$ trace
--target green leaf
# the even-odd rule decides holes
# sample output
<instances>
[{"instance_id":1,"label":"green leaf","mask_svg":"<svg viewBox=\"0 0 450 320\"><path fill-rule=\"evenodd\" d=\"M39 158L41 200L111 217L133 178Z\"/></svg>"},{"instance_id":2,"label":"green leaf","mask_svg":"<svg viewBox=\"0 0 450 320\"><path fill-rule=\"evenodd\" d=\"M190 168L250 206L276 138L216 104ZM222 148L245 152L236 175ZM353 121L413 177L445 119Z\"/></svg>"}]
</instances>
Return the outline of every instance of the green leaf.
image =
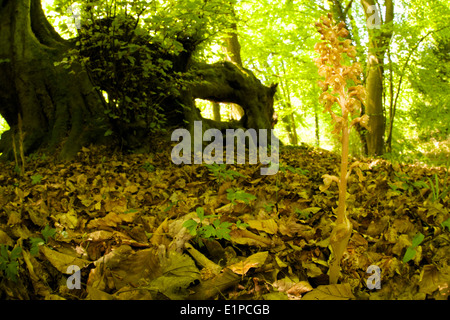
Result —
<instances>
[{"instance_id":1,"label":"green leaf","mask_svg":"<svg viewBox=\"0 0 450 320\"><path fill-rule=\"evenodd\" d=\"M209 225L202 227L205 239L206 238L210 238L215 236L216 234L216 230L213 226Z\"/></svg>"},{"instance_id":2,"label":"green leaf","mask_svg":"<svg viewBox=\"0 0 450 320\"><path fill-rule=\"evenodd\" d=\"M152 172L156 170L155 167L155 166L148 162L145 162L143 166L142 167L148 172Z\"/></svg>"},{"instance_id":3,"label":"green leaf","mask_svg":"<svg viewBox=\"0 0 450 320\"><path fill-rule=\"evenodd\" d=\"M9 257L8 250L6 245L1 245L0 249L1 255L1 256L5 261L9 261Z\"/></svg>"},{"instance_id":4,"label":"green leaf","mask_svg":"<svg viewBox=\"0 0 450 320\"><path fill-rule=\"evenodd\" d=\"M6 268L6 274L7 278L11 279L12 281L17 282L18 267L18 263L17 261L13 261L9 263Z\"/></svg>"},{"instance_id":5,"label":"green leaf","mask_svg":"<svg viewBox=\"0 0 450 320\"><path fill-rule=\"evenodd\" d=\"M246 229L249 225L249 224L241 222L239 219L236 223L236 227L242 229Z\"/></svg>"},{"instance_id":6,"label":"green leaf","mask_svg":"<svg viewBox=\"0 0 450 320\"><path fill-rule=\"evenodd\" d=\"M200 221L204 221L203 220L205 217L204 212L204 208L202 207L198 207L196 210L197 216L199 217Z\"/></svg>"},{"instance_id":7,"label":"green leaf","mask_svg":"<svg viewBox=\"0 0 450 320\"><path fill-rule=\"evenodd\" d=\"M39 174L34 174L36 175L31 176L32 184L34 185L41 182L41 181L43 177L43 176Z\"/></svg>"},{"instance_id":8,"label":"green leaf","mask_svg":"<svg viewBox=\"0 0 450 320\"><path fill-rule=\"evenodd\" d=\"M186 228L192 236L195 236L197 233L197 228L198 224L195 220L191 219L186 221L185 221L182 226Z\"/></svg>"},{"instance_id":9,"label":"green leaf","mask_svg":"<svg viewBox=\"0 0 450 320\"><path fill-rule=\"evenodd\" d=\"M403 258L403 262L406 263L412 259L413 259L416 253L416 252L412 247L408 247Z\"/></svg>"},{"instance_id":10,"label":"green leaf","mask_svg":"<svg viewBox=\"0 0 450 320\"><path fill-rule=\"evenodd\" d=\"M45 242L43 239L39 238L30 237L29 239L31 244L30 253L33 256L38 254L39 250L39 246L45 244Z\"/></svg>"},{"instance_id":11,"label":"green leaf","mask_svg":"<svg viewBox=\"0 0 450 320\"><path fill-rule=\"evenodd\" d=\"M423 234L419 232L419 233L415 235L412 241L412 245L411 248L415 248L416 247L424 240L424 236Z\"/></svg>"},{"instance_id":12,"label":"green leaf","mask_svg":"<svg viewBox=\"0 0 450 320\"><path fill-rule=\"evenodd\" d=\"M219 227L221 223L219 219L217 219L213 221L213 223L214 227L218 228Z\"/></svg>"},{"instance_id":13,"label":"green leaf","mask_svg":"<svg viewBox=\"0 0 450 320\"><path fill-rule=\"evenodd\" d=\"M446 226L450 232L450 218L447 219L447 220L441 223L441 226L445 229Z\"/></svg>"},{"instance_id":14,"label":"green leaf","mask_svg":"<svg viewBox=\"0 0 450 320\"><path fill-rule=\"evenodd\" d=\"M230 240L230 234L229 236L230 230L231 229L224 228L220 228L216 230L216 236L219 240L220 239L224 238L222 239Z\"/></svg>"},{"instance_id":15,"label":"green leaf","mask_svg":"<svg viewBox=\"0 0 450 320\"><path fill-rule=\"evenodd\" d=\"M11 261L14 260L16 260L20 255L22 251L22 248L20 247L15 247L11 252L10 257Z\"/></svg>"},{"instance_id":16,"label":"green leaf","mask_svg":"<svg viewBox=\"0 0 450 320\"><path fill-rule=\"evenodd\" d=\"M48 227L50 226L48 225L46 225L44 229L41 232L41 233L43 236L46 244L48 242L48 238L50 237L54 237L54 236L56 233L56 229Z\"/></svg>"},{"instance_id":17,"label":"green leaf","mask_svg":"<svg viewBox=\"0 0 450 320\"><path fill-rule=\"evenodd\" d=\"M243 190L239 190L235 191L234 190L230 188L231 189L227 189L227 199L231 201L234 204L236 204L234 200L238 200L242 201L247 204L249 204L249 202L256 199L256 196L253 195L245 192Z\"/></svg>"}]
</instances>

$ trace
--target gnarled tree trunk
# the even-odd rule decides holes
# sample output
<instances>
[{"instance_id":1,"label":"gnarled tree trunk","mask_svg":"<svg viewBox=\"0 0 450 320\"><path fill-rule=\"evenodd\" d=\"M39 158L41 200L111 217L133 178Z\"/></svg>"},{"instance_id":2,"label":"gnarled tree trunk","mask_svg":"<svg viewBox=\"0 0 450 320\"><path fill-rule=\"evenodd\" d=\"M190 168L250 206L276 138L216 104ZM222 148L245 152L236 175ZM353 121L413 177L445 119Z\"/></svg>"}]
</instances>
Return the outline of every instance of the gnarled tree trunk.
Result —
<instances>
[{"instance_id":1,"label":"gnarled tree trunk","mask_svg":"<svg viewBox=\"0 0 450 320\"><path fill-rule=\"evenodd\" d=\"M203 119L206 125L205 130L209 128L225 129L230 128L236 128L272 129L273 125L273 97L275 93L277 85L265 86L258 80L250 70L241 68L230 62L225 61L211 65L203 63L197 63L191 67L200 81L191 88L192 97L218 102L229 103L235 103L242 107L244 114L240 121L220 122L207 119ZM191 120L198 120L200 116L198 110Z\"/></svg>"},{"instance_id":2,"label":"gnarled tree trunk","mask_svg":"<svg viewBox=\"0 0 450 320\"><path fill-rule=\"evenodd\" d=\"M60 155L64 158L70 158L84 144L96 137L104 137L98 131L104 121L102 111L102 99L93 87L86 73L81 70L66 69L61 66L55 67L54 62L62 61L62 55L70 46L70 42L63 40L54 30L47 20L41 8L40 0L0 0L0 58L7 61L0 64L0 112L12 129L3 134L0 143L0 152L4 152L2 156L11 158L12 134L18 130L18 115L22 118L24 137L22 142L16 140L16 144L22 143L25 154L44 146L52 151L61 146ZM61 144L63 136L66 140Z\"/></svg>"},{"instance_id":3,"label":"gnarled tree trunk","mask_svg":"<svg viewBox=\"0 0 450 320\"><path fill-rule=\"evenodd\" d=\"M12 138L19 130L19 115L22 120L22 130L25 134L23 141L16 141L15 145L22 144L25 155L40 149L54 153L56 150L62 159L69 159L83 146L92 143L113 142L112 137L104 134L111 126L110 120L105 116L105 100L95 88L88 73L81 66L74 62L66 69L64 64L55 66L55 62L60 62L73 42L62 39L47 20L42 10L40 0L0 0L0 113L7 121L11 129L3 134L0 141L0 150L3 158L13 158ZM180 97L174 97L166 101L162 108L169 118L168 126L183 126L186 119L190 124L197 120L203 120L205 130L214 127L219 129L236 128L272 129L273 96L277 86L265 87L250 71L238 67L229 62L211 65L199 63L191 66L200 81L185 90ZM244 110L245 114L241 120L225 123L202 118L199 111L195 106L194 98L200 98L218 102L229 102L239 104Z\"/></svg>"}]
</instances>

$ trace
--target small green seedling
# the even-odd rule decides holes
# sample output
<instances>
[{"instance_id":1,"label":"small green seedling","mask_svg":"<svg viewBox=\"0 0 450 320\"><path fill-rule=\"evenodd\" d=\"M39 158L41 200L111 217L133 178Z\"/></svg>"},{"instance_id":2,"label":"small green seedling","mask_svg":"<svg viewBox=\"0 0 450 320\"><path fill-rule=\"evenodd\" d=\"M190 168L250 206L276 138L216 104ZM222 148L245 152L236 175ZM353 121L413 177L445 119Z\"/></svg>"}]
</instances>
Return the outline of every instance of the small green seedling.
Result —
<instances>
[{"instance_id":1,"label":"small green seedling","mask_svg":"<svg viewBox=\"0 0 450 320\"><path fill-rule=\"evenodd\" d=\"M309 219L311 217L312 213L313 212L308 212L300 210L301 209L296 208L295 211L295 212L297 215L299 219Z\"/></svg>"},{"instance_id":2,"label":"small green seedling","mask_svg":"<svg viewBox=\"0 0 450 320\"><path fill-rule=\"evenodd\" d=\"M256 199L256 196L253 195L245 192L242 190L235 190L231 188L230 188L226 190L227 192L227 199L230 200L233 205L236 205L236 202L234 201L238 200L244 202L245 204L249 204L249 202Z\"/></svg>"},{"instance_id":3,"label":"small green seedling","mask_svg":"<svg viewBox=\"0 0 450 320\"><path fill-rule=\"evenodd\" d=\"M48 239L51 237L53 238L56 233L56 229L50 228L47 224L44 229L41 232L42 235L44 239L43 239L39 237L30 237L29 239L31 244L30 253L30 254L34 256L35 254L36 256L39 251L39 246L44 245L48 243Z\"/></svg>"},{"instance_id":4,"label":"small green seedling","mask_svg":"<svg viewBox=\"0 0 450 320\"><path fill-rule=\"evenodd\" d=\"M440 186L439 179L437 174L434 174L434 183L432 179L428 178L429 183L429 187L427 184L426 186L431 189L432 199L433 203L438 201L445 198L448 193L450 192L450 186L446 185L441 186L441 189ZM448 181L448 170L447 172L444 181Z\"/></svg>"},{"instance_id":5,"label":"small green seedling","mask_svg":"<svg viewBox=\"0 0 450 320\"><path fill-rule=\"evenodd\" d=\"M142 166L142 168L144 168L147 172L151 173L149 172L154 172L155 170L155 166L150 163L146 161Z\"/></svg>"},{"instance_id":6,"label":"small green seedling","mask_svg":"<svg viewBox=\"0 0 450 320\"><path fill-rule=\"evenodd\" d=\"M246 229L249 225L249 224L242 222L239 220L236 223L236 227L239 229Z\"/></svg>"},{"instance_id":7,"label":"small green seedling","mask_svg":"<svg viewBox=\"0 0 450 320\"><path fill-rule=\"evenodd\" d=\"M36 175L31 176L32 184L34 185L40 183L43 177L43 176L39 174L34 174Z\"/></svg>"},{"instance_id":8,"label":"small green seedling","mask_svg":"<svg viewBox=\"0 0 450 320\"><path fill-rule=\"evenodd\" d=\"M411 177L407 174L400 172L395 172L395 178L394 176L395 183L388 183L392 190L396 191L401 193L401 190L409 192L413 192L415 190L413 189L429 188L429 187L425 182L421 180L417 181L413 181Z\"/></svg>"},{"instance_id":9,"label":"small green seedling","mask_svg":"<svg viewBox=\"0 0 450 320\"><path fill-rule=\"evenodd\" d=\"M0 250L0 271L5 272L6 277L12 281L17 282L18 268L19 264L17 260L22 252L22 247L17 247L13 248L11 252L8 251L8 246L4 245L1 245Z\"/></svg>"},{"instance_id":10,"label":"small green seedling","mask_svg":"<svg viewBox=\"0 0 450 320\"><path fill-rule=\"evenodd\" d=\"M266 204L263 205L266 212L271 212L273 210L274 204L270 203Z\"/></svg>"},{"instance_id":11,"label":"small green seedling","mask_svg":"<svg viewBox=\"0 0 450 320\"><path fill-rule=\"evenodd\" d=\"M197 216L201 220L198 222L193 219L190 219L184 222L183 225L189 232L193 236L195 236L200 246L202 245L201 239L221 239L230 240L230 234L232 223L228 222L223 222L215 215L205 215L204 210L201 206L196 209ZM209 224L204 223L207 219L211 222L211 218L216 218ZM239 226L243 227L244 223Z\"/></svg>"},{"instance_id":12,"label":"small green seedling","mask_svg":"<svg viewBox=\"0 0 450 320\"><path fill-rule=\"evenodd\" d=\"M414 258L416 253L415 248L421 244L424 239L424 235L423 234L419 232L414 237L412 241L412 245L409 247L407 249L403 258L403 262L406 263Z\"/></svg>"},{"instance_id":13,"label":"small green seedling","mask_svg":"<svg viewBox=\"0 0 450 320\"><path fill-rule=\"evenodd\" d=\"M309 172L309 170L304 170L300 168L295 168L289 165L280 165L279 169L284 173L288 170L293 173L303 175L307 175Z\"/></svg>"},{"instance_id":14,"label":"small green seedling","mask_svg":"<svg viewBox=\"0 0 450 320\"><path fill-rule=\"evenodd\" d=\"M296 208L294 212L297 214L299 219L308 219L314 214L321 210L321 208L319 207L309 207L311 208L306 208L302 210Z\"/></svg>"},{"instance_id":15,"label":"small green seedling","mask_svg":"<svg viewBox=\"0 0 450 320\"><path fill-rule=\"evenodd\" d=\"M236 171L232 170L227 170L226 168L226 164L220 164L215 163L211 164L205 164L205 167L209 169L209 170L214 176L217 180L220 183L228 179L229 180L234 180L235 177L245 177L245 176Z\"/></svg>"}]
</instances>

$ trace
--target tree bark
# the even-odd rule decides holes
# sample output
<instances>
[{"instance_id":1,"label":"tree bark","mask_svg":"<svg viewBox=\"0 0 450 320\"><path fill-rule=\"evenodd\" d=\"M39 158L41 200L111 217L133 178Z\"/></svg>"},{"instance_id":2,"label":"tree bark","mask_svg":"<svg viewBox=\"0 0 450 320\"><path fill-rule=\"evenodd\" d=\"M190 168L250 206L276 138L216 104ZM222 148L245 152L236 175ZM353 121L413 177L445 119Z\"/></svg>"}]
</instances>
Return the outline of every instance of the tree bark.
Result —
<instances>
[{"instance_id":1,"label":"tree bark","mask_svg":"<svg viewBox=\"0 0 450 320\"><path fill-rule=\"evenodd\" d=\"M314 111L315 125L315 136L316 140L315 143L316 147L320 147L320 136L319 121L319 117L317 108L315 107Z\"/></svg>"},{"instance_id":2,"label":"tree bark","mask_svg":"<svg viewBox=\"0 0 450 320\"><path fill-rule=\"evenodd\" d=\"M32 152L43 146L51 151L60 146L60 157L69 158L85 144L100 136L102 117L102 99L93 87L87 75L75 65L70 69L55 67L54 62L61 61L63 53L70 47L70 42L63 40L48 22L41 8L40 0L1 0L0 6L0 58L9 61L0 65L0 112L10 126L10 130L4 133L0 142L0 152L3 152L2 158L12 158L12 135L18 131L18 115L22 117L24 139L21 143L25 154Z\"/></svg>"},{"instance_id":3,"label":"tree bark","mask_svg":"<svg viewBox=\"0 0 450 320\"><path fill-rule=\"evenodd\" d=\"M383 72L384 59L387 47L392 36L392 29L391 25L393 20L394 12L392 0L385 1L386 13L381 32L376 32L377 28L369 29L369 48L367 60L367 67L366 86L367 96L365 105L366 111L370 118L369 123L369 131L366 135L368 152L369 155L376 156L382 155L385 151L385 144L384 140L385 128L385 118L383 104L383 80L384 76ZM361 3L364 9L367 19L371 19L373 14L381 14L377 11L373 12L369 10L369 6L375 6L375 0L362 0Z\"/></svg>"},{"instance_id":4,"label":"tree bark","mask_svg":"<svg viewBox=\"0 0 450 320\"><path fill-rule=\"evenodd\" d=\"M241 46L238 37L237 24L232 22L231 27L232 31L228 33L224 40L225 44L223 47L223 49L226 54L226 59L231 62L240 67L243 68L241 53ZM236 120L240 119L244 115L244 111L242 110L241 106L235 104L231 104L232 118L236 119ZM235 15L234 7L232 7L231 14L232 17L235 18L236 14Z\"/></svg>"},{"instance_id":5,"label":"tree bark","mask_svg":"<svg viewBox=\"0 0 450 320\"><path fill-rule=\"evenodd\" d=\"M213 120L216 121L220 122L221 121L221 117L220 108L221 108L220 103L214 102L212 102L213 114Z\"/></svg>"},{"instance_id":6,"label":"tree bark","mask_svg":"<svg viewBox=\"0 0 450 320\"><path fill-rule=\"evenodd\" d=\"M241 68L230 62L226 61L210 65L205 63L197 63L192 66L196 76L200 80L190 88L193 100L196 98L208 100L215 102L230 103L235 103L242 107L244 114L239 121L221 122L207 119L203 119L206 124L203 129L214 128L222 129L235 128L272 129L274 109L273 108L273 97L276 91L277 85L265 86L258 80L250 70ZM189 122L202 119L199 111L187 110L191 117Z\"/></svg>"}]
</instances>

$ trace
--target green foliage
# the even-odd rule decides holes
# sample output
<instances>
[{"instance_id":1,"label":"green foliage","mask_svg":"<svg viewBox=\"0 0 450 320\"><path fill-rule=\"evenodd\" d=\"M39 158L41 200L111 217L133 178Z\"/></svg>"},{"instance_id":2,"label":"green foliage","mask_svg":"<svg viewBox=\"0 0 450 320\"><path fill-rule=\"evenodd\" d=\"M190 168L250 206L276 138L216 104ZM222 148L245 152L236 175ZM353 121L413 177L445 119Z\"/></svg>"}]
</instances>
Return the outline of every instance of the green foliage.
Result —
<instances>
[{"instance_id":1,"label":"green foliage","mask_svg":"<svg viewBox=\"0 0 450 320\"><path fill-rule=\"evenodd\" d=\"M17 279L19 262L17 261L20 256L22 251L22 247L17 247L13 248L11 252L8 251L8 246L2 244L0 247L0 271L4 272L7 278L17 283Z\"/></svg>"},{"instance_id":2,"label":"green foliage","mask_svg":"<svg viewBox=\"0 0 450 320\"><path fill-rule=\"evenodd\" d=\"M250 226L249 225L249 224L242 222L239 220L236 223L236 227L240 229L245 229Z\"/></svg>"},{"instance_id":3,"label":"green foliage","mask_svg":"<svg viewBox=\"0 0 450 320\"><path fill-rule=\"evenodd\" d=\"M266 212L271 212L274 206L274 204L270 203L266 204L263 205Z\"/></svg>"},{"instance_id":4,"label":"green foliage","mask_svg":"<svg viewBox=\"0 0 450 320\"><path fill-rule=\"evenodd\" d=\"M74 55L84 65L88 66L99 87L107 93L106 114L114 121L132 122L136 119L143 119L150 130L161 128L165 120L160 105L174 97L192 80L186 73L177 69L175 61L190 51L191 46L182 41L188 39L193 40L193 58L211 62L224 59L223 42L232 24L236 23L244 67L251 69L267 84L274 82L279 83L274 105L279 117L276 133L286 144L295 129L302 141L329 149L339 148L339 144L330 134L328 118L320 112L321 107L317 100L320 90L317 84L317 69L313 62L315 44L318 39L313 24L324 11L324 2L270 0L252 1L195 0L181 1L172 0L164 1L146 0L128 1L116 0L102 1L80 0L82 29L78 32L70 26L67 10L73 0L53 0L44 6L47 16L60 33L71 38L76 48L61 65L70 68ZM433 0L425 8L420 1L394 2L394 33L385 62L383 105L386 112L386 125L393 116L394 122L392 146L392 156L407 162L418 160L440 165L439 161L426 154L441 150L440 143L448 141L450 116L449 107L449 80L450 60L448 19L450 12L448 1ZM366 18L361 3L353 1L341 12L350 32L349 38L356 46L356 59L366 72L368 28ZM361 142L359 135L351 135L352 149L359 153ZM335 13L341 10L339 2L327 1L325 7ZM395 114L389 115L390 103L396 100ZM417 45L423 36L429 33L427 37ZM384 32L375 28L372 32Z\"/></svg>"},{"instance_id":5,"label":"green foliage","mask_svg":"<svg viewBox=\"0 0 450 320\"><path fill-rule=\"evenodd\" d=\"M392 190L400 192L404 191L407 192L412 192L416 189L424 188L428 188L429 187L425 182L421 180L417 181L413 181L410 176L402 172L395 172L394 183L388 183Z\"/></svg>"},{"instance_id":6,"label":"green foliage","mask_svg":"<svg viewBox=\"0 0 450 320\"><path fill-rule=\"evenodd\" d=\"M450 121L450 88L449 84L450 78L450 53L449 28L448 28L430 35L427 47L418 54L420 59L417 65L412 66L413 70L408 76L415 93L412 98L413 104L410 109L411 115L417 125L419 137L423 142L432 139L436 141L445 140L450 133L448 125Z\"/></svg>"},{"instance_id":7,"label":"green foliage","mask_svg":"<svg viewBox=\"0 0 450 320\"><path fill-rule=\"evenodd\" d=\"M40 183L43 177L43 176L39 174L34 174L36 175L31 176L32 184L34 185Z\"/></svg>"},{"instance_id":8,"label":"green foliage","mask_svg":"<svg viewBox=\"0 0 450 320\"><path fill-rule=\"evenodd\" d=\"M450 230L450 218L448 218L448 219L441 223L441 226L445 229L446 226L449 232Z\"/></svg>"},{"instance_id":9,"label":"green foliage","mask_svg":"<svg viewBox=\"0 0 450 320\"><path fill-rule=\"evenodd\" d=\"M41 230L41 234L43 237L43 239L39 237L30 237L29 240L31 245L30 252L31 255L37 255L39 251L39 246L44 245L48 243L48 239L51 237L53 238L56 233L56 229L52 228L50 228L48 224Z\"/></svg>"},{"instance_id":10,"label":"green foliage","mask_svg":"<svg viewBox=\"0 0 450 320\"><path fill-rule=\"evenodd\" d=\"M450 185L448 182L448 171L447 169L446 174L444 180L446 183L442 186L440 186L439 179L437 174L434 174L434 183L432 179L428 178L429 184L429 188L430 188L432 192L431 191L432 198L431 198L433 202L437 202L440 200L445 198L450 191Z\"/></svg>"},{"instance_id":11,"label":"green foliage","mask_svg":"<svg viewBox=\"0 0 450 320\"><path fill-rule=\"evenodd\" d=\"M144 168L147 172L151 173L149 172L153 172L155 171L155 167L150 163L149 162L145 162L143 166L142 164L142 168Z\"/></svg>"},{"instance_id":12,"label":"green foliage","mask_svg":"<svg viewBox=\"0 0 450 320\"><path fill-rule=\"evenodd\" d=\"M433 179L427 177L428 183L422 180L414 181L410 176L405 173L401 172L395 172L394 183L387 182L391 189L399 193L405 192L406 193L411 193L415 191L423 188L431 190L431 202L437 202L445 198L449 194L450 190L450 185L448 182L448 170L443 180L444 184L440 184L438 175L434 173Z\"/></svg>"},{"instance_id":13,"label":"green foliage","mask_svg":"<svg viewBox=\"0 0 450 320\"><path fill-rule=\"evenodd\" d=\"M198 243L201 245L201 239L221 239L230 240L230 227L234 224L229 222L222 222L218 216L214 215L205 215L204 210L201 206L196 209L197 216L200 221L198 222L193 219L189 219L183 223L183 227L187 229L191 235L196 237ZM237 227L243 228L249 225L238 221Z\"/></svg>"},{"instance_id":14,"label":"green foliage","mask_svg":"<svg viewBox=\"0 0 450 320\"><path fill-rule=\"evenodd\" d=\"M73 2L68 0L55 0L53 7L45 6L51 21L57 24L58 18L62 18L58 26L60 32L70 35L74 46L61 61L55 64L70 70L75 62L85 67L94 83L105 98L104 113L110 120L112 128L105 132L106 137L113 133L120 137L125 133L130 132L129 125L137 124L148 132L157 132L163 130L166 119L168 105L173 106L174 101L179 101L180 95L192 81L191 75L187 71L192 55L199 45L208 43L220 33L225 33L229 28L233 20L228 14L231 10L231 4L222 0L156 1L139 0L135 1L112 0L108 1L92 1L88 0L76 1L79 5L81 28L76 31L77 36L73 38L74 30L68 30L67 18L69 6Z\"/></svg>"},{"instance_id":15,"label":"green foliage","mask_svg":"<svg viewBox=\"0 0 450 320\"><path fill-rule=\"evenodd\" d=\"M406 263L414 258L416 253L415 248L421 244L424 239L424 235L423 234L419 232L414 237L412 241L412 245L409 247L407 249L403 258L403 262Z\"/></svg>"},{"instance_id":16,"label":"green foliage","mask_svg":"<svg viewBox=\"0 0 450 320\"><path fill-rule=\"evenodd\" d=\"M310 207L312 208L308 208L301 210L297 208L296 210L295 208L295 213L298 215L299 219L308 219L314 214L318 212L322 208L316 207Z\"/></svg>"},{"instance_id":17,"label":"green foliage","mask_svg":"<svg viewBox=\"0 0 450 320\"><path fill-rule=\"evenodd\" d=\"M91 10L91 19L87 20L80 32L79 39L76 43L77 47L70 52L68 62L76 60L82 64L90 73L94 82L102 91L106 92L107 100L104 112L111 120L115 124L114 128L119 134L123 124L136 123L142 122L151 131L160 130L166 119L161 111L161 102L169 96L178 96L181 85L180 78L175 72L171 59L172 55L176 56L184 49L180 43L178 51L172 53L160 43L151 39L146 32L138 23L139 15L132 17L117 12L111 13L105 17L103 12Z\"/></svg>"},{"instance_id":18,"label":"green foliage","mask_svg":"<svg viewBox=\"0 0 450 320\"><path fill-rule=\"evenodd\" d=\"M251 201L256 199L256 196L253 195L245 192L246 191L240 190L236 190L232 188L230 188L226 190L227 192L227 199L231 201L231 203L235 205L236 204L236 200L244 202L245 204L249 204L250 202Z\"/></svg>"},{"instance_id":19,"label":"green foliage","mask_svg":"<svg viewBox=\"0 0 450 320\"><path fill-rule=\"evenodd\" d=\"M303 175L307 175L309 172L309 170L304 170L300 168L295 168L289 165L281 165L280 163L279 169L281 172L286 173L287 171L287 170L293 173Z\"/></svg>"},{"instance_id":20,"label":"green foliage","mask_svg":"<svg viewBox=\"0 0 450 320\"><path fill-rule=\"evenodd\" d=\"M235 177L243 177L245 176L236 171L232 170L227 170L226 168L226 164L220 164L214 163L212 164L205 164L205 165L214 176L217 180L219 184L220 183L228 179L229 180L234 180Z\"/></svg>"}]
</instances>

